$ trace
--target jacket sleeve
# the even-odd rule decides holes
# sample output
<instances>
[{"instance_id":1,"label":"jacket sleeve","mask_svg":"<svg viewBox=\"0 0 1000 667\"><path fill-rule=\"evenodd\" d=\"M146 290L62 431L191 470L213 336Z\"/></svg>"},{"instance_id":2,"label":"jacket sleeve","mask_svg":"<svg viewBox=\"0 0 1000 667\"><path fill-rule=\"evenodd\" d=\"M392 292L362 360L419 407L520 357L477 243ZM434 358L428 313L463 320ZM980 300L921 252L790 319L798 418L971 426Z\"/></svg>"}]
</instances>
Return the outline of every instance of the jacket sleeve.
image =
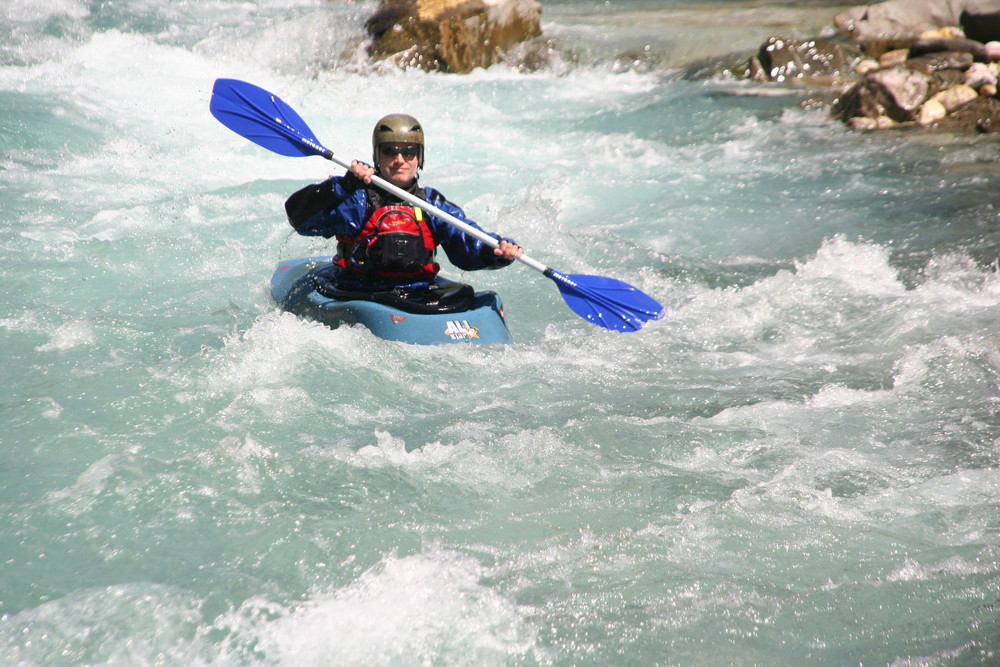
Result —
<instances>
[{"instance_id":1,"label":"jacket sleeve","mask_svg":"<svg viewBox=\"0 0 1000 667\"><path fill-rule=\"evenodd\" d=\"M289 222L298 234L308 236L321 236L328 238L338 235L352 236L358 233L362 227L367 209L367 202L362 182L351 174L340 177L333 177L320 183L307 186L291 195L286 201L285 208Z\"/></svg>"},{"instance_id":2,"label":"jacket sleeve","mask_svg":"<svg viewBox=\"0 0 1000 667\"><path fill-rule=\"evenodd\" d=\"M515 260L504 259L495 255L492 247L452 226L428 212L428 218L436 241L445 252L450 262L462 270L498 269L509 265ZM462 209L449 201L440 193L430 188L426 188L427 200L442 210L499 240L504 240L514 243L512 239L502 237L482 229L477 223L468 219Z\"/></svg>"}]
</instances>

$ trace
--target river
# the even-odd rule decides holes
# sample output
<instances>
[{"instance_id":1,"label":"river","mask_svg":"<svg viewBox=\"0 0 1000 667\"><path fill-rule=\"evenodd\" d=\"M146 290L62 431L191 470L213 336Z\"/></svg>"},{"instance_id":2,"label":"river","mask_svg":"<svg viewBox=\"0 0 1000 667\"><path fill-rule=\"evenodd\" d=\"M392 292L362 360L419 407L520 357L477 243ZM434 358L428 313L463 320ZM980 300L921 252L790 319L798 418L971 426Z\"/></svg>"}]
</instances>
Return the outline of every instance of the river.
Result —
<instances>
[{"instance_id":1,"label":"river","mask_svg":"<svg viewBox=\"0 0 1000 667\"><path fill-rule=\"evenodd\" d=\"M731 2L556 2L543 4L543 31L562 46L550 66L531 73L498 66L463 76L367 68L351 55L376 4L307 0L12 0L0 13L0 241L2 252L0 442L0 663L11 665L996 665L1000 632L1000 234L998 142L991 136L849 131L798 92L717 78L689 81L679 69L689 60L754 47L772 34L810 36L827 29L843 3ZM423 347L382 341L360 328L329 329L278 311L268 294L269 275L281 259L333 252L329 241L295 236L283 216L287 195L332 173L330 162L275 156L222 127L207 110L216 77L245 79L279 94L339 155L366 159L374 119L401 110L421 118L428 139L424 182L441 190L485 228L515 238L536 259L567 272L607 275L633 284L665 304L669 315L635 333L608 332L573 315L551 282L523 266L471 274L444 265L444 274L502 294L513 344Z\"/></svg>"}]
</instances>

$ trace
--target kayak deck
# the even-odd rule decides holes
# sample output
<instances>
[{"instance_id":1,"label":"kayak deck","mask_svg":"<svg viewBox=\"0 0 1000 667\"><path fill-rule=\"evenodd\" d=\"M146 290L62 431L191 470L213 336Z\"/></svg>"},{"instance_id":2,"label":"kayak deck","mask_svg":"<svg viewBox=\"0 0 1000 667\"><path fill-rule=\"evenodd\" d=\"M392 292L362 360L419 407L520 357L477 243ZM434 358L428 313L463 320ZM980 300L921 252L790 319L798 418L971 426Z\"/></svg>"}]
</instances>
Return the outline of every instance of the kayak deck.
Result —
<instances>
[{"instance_id":1,"label":"kayak deck","mask_svg":"<svg viewBox=\"0 0 1000 667\"><path fill-rule=\"evenodd\" d=\"M504 319L501 299L496 293L489 291L475 293L469 308L460 312L430 313L413 313L382 303L366 300L341 300L324 295L317 290L310 275L315 269L330 265L331 257L310 257L279 262L271 279L271 295L283 310L324 324L332 328L361 324L380 338L416 344L430 345L467 342L475 344L510 343L511 338ZM439 277L438 282L447 285L453 282Z\"/></svg>"}]
</instances>

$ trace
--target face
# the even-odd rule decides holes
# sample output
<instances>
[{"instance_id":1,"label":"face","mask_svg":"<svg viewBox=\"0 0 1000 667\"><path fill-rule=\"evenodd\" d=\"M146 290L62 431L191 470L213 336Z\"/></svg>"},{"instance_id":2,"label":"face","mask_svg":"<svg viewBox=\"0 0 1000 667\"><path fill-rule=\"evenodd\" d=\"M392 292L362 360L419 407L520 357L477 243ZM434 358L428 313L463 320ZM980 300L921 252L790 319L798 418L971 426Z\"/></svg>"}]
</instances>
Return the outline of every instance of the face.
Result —
<instances>
[{"instance_id":1,"label":"face","mask_svg":"<svg viewBox=\"0 0 1000 667\"><path fill-rule=\"evenodd\" d=\"M408 187L416 177L419 164L419 148L418 144L394 143L380 144L377 155L380 174L394 185L403 188Z\"/></svg>"}]
</instances>

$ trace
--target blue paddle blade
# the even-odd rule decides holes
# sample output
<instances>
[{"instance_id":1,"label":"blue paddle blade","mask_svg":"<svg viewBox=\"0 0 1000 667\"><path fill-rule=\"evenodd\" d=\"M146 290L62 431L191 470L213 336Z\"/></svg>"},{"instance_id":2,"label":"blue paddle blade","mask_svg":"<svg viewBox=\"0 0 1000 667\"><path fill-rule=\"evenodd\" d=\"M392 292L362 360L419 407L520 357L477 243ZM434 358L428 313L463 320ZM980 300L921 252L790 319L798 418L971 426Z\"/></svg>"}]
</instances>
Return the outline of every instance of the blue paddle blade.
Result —
<instances>
[{"instance_id":1,"label":"blue paddle blade","mask_svg":"<svg viewBox=\"0 0 1000 667\"><path fill-rule=\"evenodd\" d=\"M663 318L664 309L657 301L637 288L622 281L603 276L572 274L568 275L549 269L546 273L557 285L567 305L581 317L596 325L609 329L629 332L639 330L646 322Z\"/></svg>"},{"instance_id":2,"label":"blue paddle blade","mask_svg":"<svg viewBox=\"0 0 1000 667\"><path fill-rule=\"evenodd\" d=\"M278 154L295 157L319 155L327 158L333 154L321 144L301 117L289 105L273 94L252 84L240 80L219 78L215 81L209 110L222 124L247 139Z\"/></svg>"}]
</instances>

